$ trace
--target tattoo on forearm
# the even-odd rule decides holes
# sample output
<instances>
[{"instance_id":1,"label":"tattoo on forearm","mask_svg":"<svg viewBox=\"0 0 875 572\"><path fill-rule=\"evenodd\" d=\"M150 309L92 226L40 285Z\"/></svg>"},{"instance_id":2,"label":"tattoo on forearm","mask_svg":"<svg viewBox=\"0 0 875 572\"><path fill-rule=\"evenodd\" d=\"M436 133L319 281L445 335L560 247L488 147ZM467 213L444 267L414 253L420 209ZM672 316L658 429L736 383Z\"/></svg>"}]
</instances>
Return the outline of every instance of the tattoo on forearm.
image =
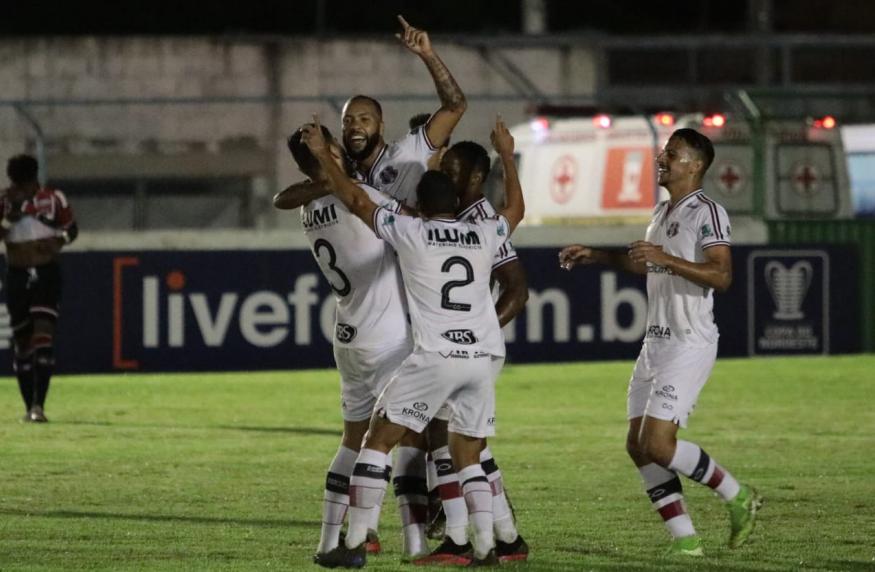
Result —
<instances>
[{"instance_id":1,"label":"tattoo on forearm","mask_svg":"<svg viewBox=\"0 0 875 572\"><path fill-rule=\"evenodd\" d=\"M432 55L424 60L426 65L433 78L442 106L448 109L458 109L465 105L465 96L446 66L437 55Z\"/></svg>"}]
</instances>

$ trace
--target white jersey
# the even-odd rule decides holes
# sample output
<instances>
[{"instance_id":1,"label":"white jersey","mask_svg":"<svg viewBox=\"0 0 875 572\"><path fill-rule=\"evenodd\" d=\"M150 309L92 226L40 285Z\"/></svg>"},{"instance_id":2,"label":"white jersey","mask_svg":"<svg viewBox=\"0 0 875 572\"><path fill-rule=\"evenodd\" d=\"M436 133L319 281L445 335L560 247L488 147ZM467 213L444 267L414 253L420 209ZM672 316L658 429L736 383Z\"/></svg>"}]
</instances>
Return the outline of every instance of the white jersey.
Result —
<instances>
[{"instance_id":1,"label":"white jersey","mask_svg":"<svg viewBox=\"0 0 875 572\"><path fill-rule=\"evenodd\" d=\"M301 207L301 220L315 259L334 292L337 303L334 343L347 347L365 348L378 347L409 336L409 327L406 317L406 302L402 293L401 277L394 251L374 234L358 217L353 214L333 195L328 195ZM358 183L375 203L386 206L388 211L396 211L401 205L368 185Z\"/></svg>"},{"instance_id":2,"label":"white jersey","mask_svg":"<svg viewBox=\"0 0 875 572\"><path fill-rule=\"evenodd\" d=\"M713 290L676 275L670 269L647 263L648 316L644 342L677 342L698 346L716 343L719 335L713 316ZM724 208L707 197L700 190L684 197L672 206L667 200L658 204L646 232L646 241L662 246L664 252L691 262L701 263L706 261L704 250L717 245L730 245L730 225L729 218Z\"/></svg>"},{"instance_id":3,"label":"white jersey","mask_svg":"<svg viewBox=\"0 0 875 572\"><path fill-rule=\"evenodd\" d=\"M458 216L459 219L474 222L497 216L498 214L492 205L484 196L461 212ZM519 258L508 236L505 241L496 253L493 266L493 270L507 263Z\"/></svg>"},{"instance_id":4,"label":"white jersey","mask_svg":"<svg viewBox=\"0 0 875 572\"><path fill-rule=\"evenodd\" d=\"M413 330L414 346L426 351L457 353L461 355L489 354L500 357L505 355L504 343L490 292L490 277L495 254L509 233L508 221L502 216L473 222L451 219L425 219L396 214L385 208L375 210L374 226L378 235L394 247L399 257Z\"/></svg>"},{"instance_id":5,"label":"white jersey","mask_svg":"<svg viewBox=\"0 0 875 572\"><path fill-rule=\"evenodd\" d=\"M422 175L426 172L428 160L437 151L428 138L424 125L409 132L406 136L385 146L369 170L364 176L365 182L385 193L411 208L416 208L417 204L416 187Z\"/></svg>"}]
</instances>

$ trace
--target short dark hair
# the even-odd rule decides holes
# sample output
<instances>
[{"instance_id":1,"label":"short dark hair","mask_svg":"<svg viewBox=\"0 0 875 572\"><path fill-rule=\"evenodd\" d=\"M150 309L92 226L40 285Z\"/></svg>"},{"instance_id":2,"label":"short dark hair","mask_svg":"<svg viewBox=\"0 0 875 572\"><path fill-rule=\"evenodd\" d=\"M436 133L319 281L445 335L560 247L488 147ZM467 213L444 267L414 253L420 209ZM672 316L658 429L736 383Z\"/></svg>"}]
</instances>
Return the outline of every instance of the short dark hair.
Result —
<instances>
[{"instance_id":1,"label":"short dark hair","mask_svg":"<svg viewBox=\"0 0 875 572\"><path fill-rule=\"evenodd\" d=\"M375 99L369 96L359 94L353 96L348 100L346 105L354 101L361 100L370 102L376 109L378 117L382 119L383 114L381 104Z\"/></svg>"},{"instance_id":2,"label":"short dark hair","mask_svg":"<svg viewBox=\"0 0 875 572\"><path fill-rule=\"evenodd\" d=\"M693 129L689 128L681 128L672 133L671 138L678 138L683 140L687 145L695 150L704 163L702 174L706 172L712 163L715 156L715 152L712 142L708 137Z\"/></svg>"},{"instance_id":3,"label":"short dark hair","mask_svg":"<svg viewBox=\"0 0 875 572\"><path fill-rule=\"evenodd\" d=\"M299 168L303 173L312 179L316 178L320 171L320 167L318 159L314 156L307 145L302 142L303 130L299 128L287 140L287 146ZM326 141L329 145L336 144L336 140L324 124L321 128L322 133ZM344 170L346 174L351 176L353 172L351 163L345 153L343 153Z\"/></svg>"},{"instance_id":4,"label":"short dark hair","mask_svg":"<svg viewBox=\"0 0 875 572\"><path fill-rule=\"evenodd\" d=\"M424 125L428 122L431 117L431 113L420 113L410 117L409 122L408 121L410 130L413 130Z\"/></svg>"},{"instance_id":5,"label":"short dark hair","mask_svg":"<svg viewBox=\"0 0 875 572\"><path fill-rule=\"evenodd\" d=\"M420 211L427 216L443 213L455 213L458 202L456 190L450 178L445 174L439 171L426 171L422 176L417 186L417 197Z\"/></svg>"},{"instance_id":6,"label":"short dark hair","mask_svg":"<svg viewBox=\"0 0 875 572\"><path fill-rule=\"evenodd\" d=\"M471 175L479 172L482 176L484 182L490 173L490 160L487 150L481 145L472 141L462 141L452 145L448 151L457 155L470 170Z\"/></svg>"},{"instance_id":7,"label":"short dark hair","mask_svg":"<svg viewBox=\"0 0 875 572\"><path fill-rule=\"evenodd\" d=\"M10 158L7 163L7 176L13 184L19 185L38 181L38 171L39 169L37 160L32 156L25 154L20 154Z\"/></svg>"}]
</instances>

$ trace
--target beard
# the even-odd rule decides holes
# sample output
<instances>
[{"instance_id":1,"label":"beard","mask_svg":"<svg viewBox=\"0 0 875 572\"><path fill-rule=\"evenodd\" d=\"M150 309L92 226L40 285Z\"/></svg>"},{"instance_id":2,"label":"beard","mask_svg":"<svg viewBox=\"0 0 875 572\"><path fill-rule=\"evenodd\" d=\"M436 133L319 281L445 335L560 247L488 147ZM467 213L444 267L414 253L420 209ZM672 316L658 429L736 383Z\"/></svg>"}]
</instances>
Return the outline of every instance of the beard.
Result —
<instances>
[{"instance_id":1,"label":"beard","mask_svg":"<svg viewBox=\"0 0 875 572\"><path fill-rule=\"evenodd\" d=\"M349 157L357 162L365 159L370 155L380 142L380 133L375 133L369 136L368 136L363 147L358 152L354 149L352 144L348 137L344 137L344 146Z\"/></svg>"}]
</instances>

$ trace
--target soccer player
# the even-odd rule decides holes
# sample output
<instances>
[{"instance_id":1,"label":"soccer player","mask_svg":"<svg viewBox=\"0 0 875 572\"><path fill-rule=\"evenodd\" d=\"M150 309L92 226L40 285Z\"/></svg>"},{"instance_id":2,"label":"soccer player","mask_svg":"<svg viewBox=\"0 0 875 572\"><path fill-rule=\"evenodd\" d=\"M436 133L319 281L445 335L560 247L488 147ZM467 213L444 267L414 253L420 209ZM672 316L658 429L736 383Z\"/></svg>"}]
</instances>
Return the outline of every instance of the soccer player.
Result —
<instances>
[{"instance_id":1,"label":"soccer player","mask_svg":"<svg viewBox=\"0 0 875 572\"><path fill-rule=\"evenodd\" d=\"M447 440L447 408L442 408L428 426L428 439L432 459L429 463L430 476L436 482L446 517L443 542L431 554L416 561L420 564L464 564L470 560L471 545L467 540L467 511L450 455ZM441 162L441 170L451 178L459 197L459 219L473 221L491 218L498 213L481 192L491 168L487 150L475 142L465 141L454 145L446 151ZM484 438L484 448L481 452L481 464L492 487L494 530L496 537L496 554L500 562L525 560L528 556L528 546L517 532L512 511L506 496L500 471ZM511 321L523 308L529 295L525 273L511 242L507 240L495 255L492 277L500 286L496 312L502 327ZM507 130L497 129L493 134L493 144L503 165L506 185L520 185L513 156L514 141Z\"/></svg>"},{"instance_id":2,"label":"soccer player","mask_svg":"<svg viewBox=\"0 0 875 572\"><path fill-rule=\"evenodd\" d=\"M301 209L301 220L315 259L334 293L337 303L334 340L334 355L341 377L341 401L344 420L344 431L341 444L328 471L324 496L321 538L314 561L321 565L326 555L338 545L341 526L349 505L349 480L377 397L389 379L390 375L412 351L412 341L406 317L406 304L402 294L401 278L393 250L378 238L332 194L310 202ZM303 132L299 129L288 139L288 147L299 168L315 181L325 181L324 171L302 140ZM331 157L349 178L353 175L352 167L340 146L323 126ZM396 212L400 204L366 184L358 183L374 201Z\"/></svg>"},{"instance_id":3,"label":"soccer player","mask_svg":"<svg viewBox=\"0 0 875 572\"><path fill-rule=\"evenodd\" d=\"M26 411L23 422L47 422L44 407L55 363L54 354L54 339L61 297L61 274L58 260L62 247L73 242L79 233L69 202L61 191L40 186L38 179L38 162L34 157L22 154L8 159L7 175L11 183L0 198L0 238L5 242L7 270L6 282L7 304L14 336L14 368Z\"/></svg>"},{"instance_id":4,"label":"soccer player","mask_svg":"<svg viewBox=\"0 0 875 572\"><path fill-rule=\"evenodd\" d=\"M711 141L697 131L685 128L674 131L657 158L658 183L669 191L670 199L657 205L643 241L633 242L627 252L599 250L580 245L567 246L559 254L560 265L567 271L577 264L600 263L647 276L648 312L644 342L629 383L627 451L640 472L646 492L673 538L668 554L701 556L704 552L684 503L679 473L714 490L728 506L731 527L729 547L741 547L753 530L757 511L763 500L753 488L741 484L695 443L677 439L678 429L685 426L716 360L718 332L712 313L714 291L725 292L732 282L729 219L724 208L702 193L702 180L715 155Z\"/></svg>"},{"instance_id":5,"label":"soccer player","mask_svg":"<svg viewBox=\"0 0 875 572\"><path fill-rule=\"evenodd\" d=\"M411 207L416 207L415 187L422 174L427 170L429 160L439 148L445 145L468 106L465 97L455 80L432 46L427 32L411 27L402 16L398 16L403 31L396 35L408 50L420 57L431 74L441 105L424 124L411 129L407 136L388 144L383 137L384 127L381 104L367 95L355 95L345 103L342 113L343 143L359 174L369 184ZM292 209L329 193L325 186L313 181L293 184L276 195L273 200L275 208Z\"/></svg>"},{"instance_id":6,"label":"soccer player","mask_svg":"<svg viewBox=\"0 0 875 572\"><path fill-rule=\"evenodd\" d=\"M497 217L471 223L455 219L458 198L452 183L445 174L433 171L424 174L416 190L422 218L396 214L378 206L334 166L319 126L305 128L306 142L330 177L332 191L381 238L394 246L402 269L414 336L414 351L396 372L378 400L365 443L359 455L351 482L350 522L345 545L335 549L338 566L357 567L364 565L367 511L378 501L386 482L380 479L388 453L407 431L422 432L437 409L448 401L452 406L449 440L452 459L458 471L474 534L474 564L495 563L491 489L480 462L483 438L494 433L495 409L493 385L504 359L504 345L491 297L489 279L495 254L525 214L520 186L510 188L505 207Z\"/></svg>"}]
</instances>

